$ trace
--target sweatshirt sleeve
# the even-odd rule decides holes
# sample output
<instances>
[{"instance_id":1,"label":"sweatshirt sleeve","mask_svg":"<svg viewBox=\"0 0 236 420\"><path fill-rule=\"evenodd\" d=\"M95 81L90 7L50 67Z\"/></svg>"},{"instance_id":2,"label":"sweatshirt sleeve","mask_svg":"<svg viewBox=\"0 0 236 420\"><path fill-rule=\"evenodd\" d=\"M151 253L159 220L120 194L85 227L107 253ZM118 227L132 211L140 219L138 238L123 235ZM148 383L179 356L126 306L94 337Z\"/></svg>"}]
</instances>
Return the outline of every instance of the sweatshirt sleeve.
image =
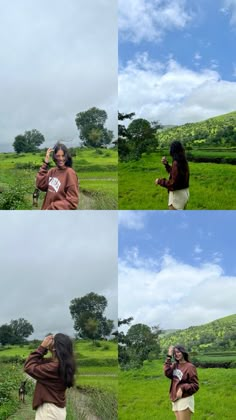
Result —
<instances>
[{"instance_id":1,"label":"sweatshirt sleeve","mask_svg":"<svg viewBox=\"0 0 236 420\"><path fill-rule=\"evenodd\" d=\"M48 187L49 171L48 172L49 166L45 163L44 162L42 166L41 166L36 178L36 187L42 191L47 191Z\"/></svg>"},{"instance_id":2,"label":"sweatshirt sleeve","mask_svg":"<svg viewBox=\"0 0 236 420\"><path fill-rule=\"evenodd\" d=\"M165 165L165 168L168 173L170 173L172 168L172 167L173 166L169 165L168 161Z\"/></svg>"},{"instance_id":3,"label":"sweatshirt sleeve","mask_svg":"<svg viewBox=\"0 0 236 420\"><path fill-rule=\"evenodd\" d=\"M47 363L43 362L43 358L47 351L48 350L41 346L39 348L30 354L26 361L24 365L24 371L33 378L37 380L50 379L55 379L56 375L55 373L55 369L52 369L52 364L53 362L51 361Z\"/></svg>"},{"instance_id":4,"label":"sweatshirt sleeve","mask_svg":"<svg viewBox=\"0 0 236 420\"><path fill-rule=\"evenodd\" d=\"M170 191L173 191L177 182L178 176L178 168L177 163L178 162L174 161L172 167L170 167L171 175L170 179L168 180L164 178L159 178L158 181L158 185L159 185L166 188Z\"/></svg>"},{"instance_id":5,"label":"sweatshirt sleeve","mask_svg":"<svg viewBox=\"0 0 236 420\"><path fill-rule=\"evenodd\" d=\"M171 363L171 359L169 358L167 358L164 365L164 372L165 376L166 376L170 379L174 378L173 377L173 371L175 368L175 363Z\"/></svg>"},{"instance_id":6,"label":"sweatshirt sleeve","mask_svg":"<svg viewBox=\"0 0 236 420\"><path fill-rule=\"evenodd\" d=\"M68 174L68 176L67 185L65 190L66 194L66 197L60 200L59 200L52 202L48 208L48 210L76 210L78 206L79 200L79 192L78 179L76 173L73 171Z\"/></svg>"},{"instance_id":7,"label":"sweatshirt sleeve","mask_svg":"<svg viewBox=\"0 0 236 420\"><path fill-rule=\"evenodd\" d=\"M198 391L199 387L199 385L197 373L195 366L192 365L189 371L188 376L188 382L183 384L180 384L180 386L183 392L184 392L188 395L192 395Z\"/></svg>"}]
</instances>

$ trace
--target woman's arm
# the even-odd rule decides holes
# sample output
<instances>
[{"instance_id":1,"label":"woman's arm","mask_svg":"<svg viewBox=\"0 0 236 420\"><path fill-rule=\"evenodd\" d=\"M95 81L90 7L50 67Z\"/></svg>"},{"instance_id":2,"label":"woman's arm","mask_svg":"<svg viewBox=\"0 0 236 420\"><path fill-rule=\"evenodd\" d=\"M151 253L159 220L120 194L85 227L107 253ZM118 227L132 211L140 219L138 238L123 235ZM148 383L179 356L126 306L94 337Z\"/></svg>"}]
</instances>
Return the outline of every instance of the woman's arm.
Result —
<instances>
[{"instance_id":1,"label":"woman's arm","mask_svg":"<svg viewBox=\"0 0 236 420\"><path fill-rule=\"evenodd\" d=\"M159 178L156 183L161 186L166 188L170 191L173 191L177 182L178 178L178 166L176 161L174 161L172 166L171 168L169 164L168 166L170 169L171 174L171 178L168 180L164 178ZM169 173L168 169L167 170Z\"/></svg>"},{"instance_id":2,"label":"woman's arm","mask_svg":"<svg viewBox=\"0 0 236 420\"><path fill-rule=\"evenodd\" d=\"M42 191L47 191L48 189L49 172L48 170L49 168L48 163L46 163L44 162L39 171L36 178L36 187Z\"/></svg>"},{"instance_id":3,"label":"woman's arm","mask_svg":"<svg viewBox=\"0 0 236 420\"><path fill-rule=\"evenodd\" d=\"M198 391L199 387L199 385L197 373L195 366L192 365L190 369L189 370L188 378L188 382L178 385L180 386L182 391L188 395L192 395Z\"/></svg>"}]
</instances>

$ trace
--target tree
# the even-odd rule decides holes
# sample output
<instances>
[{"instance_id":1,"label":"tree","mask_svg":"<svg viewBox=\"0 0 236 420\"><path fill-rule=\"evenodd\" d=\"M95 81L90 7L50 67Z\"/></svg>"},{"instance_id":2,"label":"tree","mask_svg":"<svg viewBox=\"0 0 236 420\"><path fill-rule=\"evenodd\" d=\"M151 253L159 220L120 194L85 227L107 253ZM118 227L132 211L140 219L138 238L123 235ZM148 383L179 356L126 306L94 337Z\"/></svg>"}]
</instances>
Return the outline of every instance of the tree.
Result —
<instances>
[{"instance_id":1,"label":"tree","mask_svg":"<svg viewBox=\"0 0 236 420\"><path fill-rule=\"evenodd\" d=\"M129 125L127 129L131 145L132 154L132 158L137 160L141 158L142 153L147 152L155 151L157 144L157 140L155 136L157 129L160 128L160 124L156 121L151 123L144 119L140 118L132 121Z\"/></svg>"},{"instance_id":2,"label":"tree","mask_svg":"<svg viewBox=\"0 0 236 420\"><path fill-rule=\"evenodd\" d=\"M24 343L26 338L32 334L34 330L32 325L26 320L22 318L21 318L17 320L11 320L10 324L5 324L1 326L0 327L0 341L2 345L9 344L19 344Z\"/></svg>"},{"instance_id":3,"label":"tree","mask_svg":"<svg viewBox=\"0 0 236 420\"><path fill-rule=\"evenodd\" d=\"M13 334L15 338L15 344L19 343L19 344L24 342L26 338L27 338L34 332L34 328L33 327L28 321L23 318L19 318L18 320L11 320L10 325L11 328L13 332Z\"/></svg>"},{"instance_id":4,"label":"tree","mask_svg":"<svg viewBox=\"0 0 236 420\"><path fill-rule=\"evenodd\" d=\"M128 145L129 135L127 129L124 124L119 123L118 126L118 151L119 159L122 161L127 160L129 156L130 150L129 143ZM125 119L129 119L131 120L135 114L134 112L127 114L125 114L118 112L118 121L124 121Z\"/></svg>"},{"instance_id":5,"label":"tree","mask_svg":"<svg viewBox=\"0 0 236 420\"><path fill-rule=\"evenodd\" d=\"M80 137L86 147L87 146L94 147L94 148L111 143L113 136L113 132L104 127L104 125L107 119L107 115L106 111L93 107L86 111L78 113L75 120L77 127L80 132Z\"/></svg>"},{"instance_id":6,"label":"tree","mask_svg":"<svg viewBox=\"0 0 236 420\"><path fill-rule=\"evenodd\" d=\"M160 330L158 326L150 327L144 324L136 324L130 327L126 335L123 333L119 333L119 362L122 367L141 367L144 360L158 358L160 351L159 338ZM123 324L129 324L133 318L129 318L120 322Z\"/></svg>"},{"instance_id":7,"label":"tree","mask_svg":"<svg viewBox=\"0 0 236 420\"><path fill-rule=\"evenodd\" d=\"M71 301L70 308L71 315L74 322L74 328L78 334L82 338L88 338L94 340L98 339L103 338L110 335L114 325L113 321L108 319L104 316L104 312L107 306L107 301L105 297L92 292L80 298L76 298Z\"/></svg>"},{"instance_id":8,"label":"tree","mask_svg":"<svg viewBox=\"0 0 236 420\"><path fill-rule=\"evenodd\" d=\"M31 152L35 152L39 150L39 146L45 141L44 137L38 130L34 129L30 131L26 131L23 135L21 134L15 137L15 140L13 144L14 149L16 153L20 153L25 152L23 153Z\"/></svg>"}]
</instances>

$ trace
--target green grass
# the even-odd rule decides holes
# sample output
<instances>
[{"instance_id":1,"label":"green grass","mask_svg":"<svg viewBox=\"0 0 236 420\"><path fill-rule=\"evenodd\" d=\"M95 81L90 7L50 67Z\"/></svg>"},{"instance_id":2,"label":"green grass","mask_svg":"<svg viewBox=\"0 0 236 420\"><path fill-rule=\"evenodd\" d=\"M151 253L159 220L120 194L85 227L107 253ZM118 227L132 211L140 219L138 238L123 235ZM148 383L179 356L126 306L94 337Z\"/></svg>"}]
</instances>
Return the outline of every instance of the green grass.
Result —
<instances>
[{"instance_id":1,"label":"green grass","mask_svg":"<svg viewBox=\"0 0 236 420\"><path fill-rule=\"evenodd\" d=\"M169 398L169 392L170 380L163 375L163 363L160 361L146 362L141 370L133 370L126 372L119 371L119 414L118 418L124 420L147 420L157 419L160 420L170 420L174 418L171 408L171 404ZM208 420L212 419L219 420L223 419L232 420L235 418L236 406L236 385L235 381L236 369L200 369L199 367L198 372L200 386L200 390L195 394L195 418L199 420Z\"/></svg>"},{"instance_id":2,"label":"green grass","mask_svg":"<svg viewBox=\"0 0 236 420\"><path fill-rule=\"evenodd\" d=\"M155 153L148 155L143 155L142 159L137 162L119 163L119 209L150 210L164 210L168 208L168 193L166 189L154 184L155 178L169 178L161 162L161 153ZM236 209L236 199L234 183L236 176L236 166L227 164L199 163L189 162L190 172L190 199L186 209L191 210L219 210Z\"/></svg>"},{"instance_id":3,"label":"green grass","mask_svg":"<svg viewBox=\"0 0 236 420\"><path fill-rule=\"evenodd\" d=\"M118 184L117 161L117 150L112 150L100 149L96 150L92 149L77 149L77 154L73 159L73 166L78 176L80 184L80 198L79 209L117 209L118 205ZM19 209L34 209L32 206L32 196L35 186L35 179L38 169L41 165L45 154L44 152L34 154L30 153L26 154L4 153L0 153L0 191L5 191L9 189L13 190L16 186L23 189L23 193L26 199L26 203ZM39 209L41 207L45 193L40 193L39 202Z\"/></svg>"}]
</instances>

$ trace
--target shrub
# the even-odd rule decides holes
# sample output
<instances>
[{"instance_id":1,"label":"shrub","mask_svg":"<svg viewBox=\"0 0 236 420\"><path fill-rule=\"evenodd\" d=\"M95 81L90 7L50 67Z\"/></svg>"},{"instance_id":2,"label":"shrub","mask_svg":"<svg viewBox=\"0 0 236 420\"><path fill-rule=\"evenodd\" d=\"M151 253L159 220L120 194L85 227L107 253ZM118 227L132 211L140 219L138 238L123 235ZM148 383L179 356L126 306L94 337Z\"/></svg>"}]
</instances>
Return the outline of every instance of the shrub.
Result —
<instances>
[{"instance_id":1,"label":"shrub","mask_svg":"<svg viewBox=\"0 0 236 420\"><path fill-rule=\"evenodd\" d=\"M25 196L27 192L24 188L20 187L13 187L13 188L5 190L0 194L0 210L14 210L19 209L28 208L27 202L26 201Z\"/></svg>"}]
</instances>

